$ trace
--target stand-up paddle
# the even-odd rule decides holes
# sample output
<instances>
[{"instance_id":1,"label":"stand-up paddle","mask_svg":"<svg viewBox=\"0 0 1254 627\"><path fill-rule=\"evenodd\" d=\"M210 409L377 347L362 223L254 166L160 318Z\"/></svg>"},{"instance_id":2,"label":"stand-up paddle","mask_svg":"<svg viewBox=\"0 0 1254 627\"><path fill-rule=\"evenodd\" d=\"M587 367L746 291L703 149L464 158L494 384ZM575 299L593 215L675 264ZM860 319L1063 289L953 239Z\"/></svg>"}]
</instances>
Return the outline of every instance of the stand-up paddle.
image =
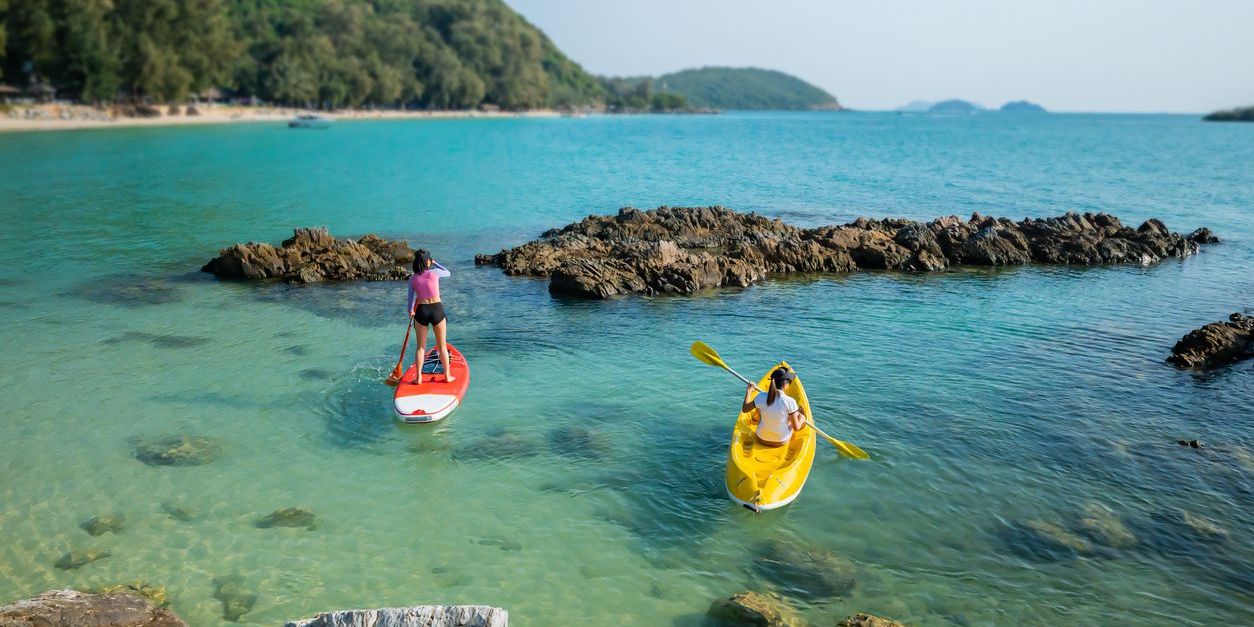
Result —
<instances>
[{"instance_id":1,"label":"stand-up paddle","mask_svg":"<svg viewBox=\"0 0 1254 627\"><path fill-rule=\"evenodd\" d=\"M390 375L386 380L386 384L392 386L398 385L404 373L403 362L408 343L413 327L413 320L411 316L407 325L407 329L398 361Z\"/></svg>"}]
</instances>

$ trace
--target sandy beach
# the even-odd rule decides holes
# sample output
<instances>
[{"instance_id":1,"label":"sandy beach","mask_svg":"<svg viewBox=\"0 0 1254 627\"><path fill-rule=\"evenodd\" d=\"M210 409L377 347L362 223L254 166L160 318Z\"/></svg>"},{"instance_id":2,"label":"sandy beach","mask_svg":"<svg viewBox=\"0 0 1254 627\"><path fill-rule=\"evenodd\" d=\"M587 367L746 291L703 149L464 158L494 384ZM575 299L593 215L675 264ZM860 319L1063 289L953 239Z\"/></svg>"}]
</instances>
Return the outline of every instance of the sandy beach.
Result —
<instances>
[{"instance_id":1,"label":"sandy beach","mask_svg":"<svg viewBox=\"0 0 1254 627\"><path fill-rule=\"evenodd\" d=\"M37 105L14 105L6 112L0 114L0 132L47 131L112 128L270 122L283 124L299 114L313 112L306 109L203 104L196 107L197 115L185 115L186 107L180 107L180 115L168 115L166 106L159 107L161 115L154 117L128 117L111 114L110 110L81 105L59 104L41 104ZM464 110L435 111L363 110L343 110L332 113L316 112L337 121L396 119L475 118L523 117L553 117L561 114L553 110L535 110L520 112Z\"/></svg>"}]
</instances>

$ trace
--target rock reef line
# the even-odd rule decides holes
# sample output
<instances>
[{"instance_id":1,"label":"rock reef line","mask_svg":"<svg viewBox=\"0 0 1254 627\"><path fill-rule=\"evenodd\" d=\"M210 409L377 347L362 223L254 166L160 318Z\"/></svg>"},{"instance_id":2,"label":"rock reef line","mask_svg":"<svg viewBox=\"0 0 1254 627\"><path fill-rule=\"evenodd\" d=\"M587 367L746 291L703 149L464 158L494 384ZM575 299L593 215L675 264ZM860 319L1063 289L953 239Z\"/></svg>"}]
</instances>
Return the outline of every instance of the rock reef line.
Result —
<instances>
[{"instance_id":1,"label":"rock reef line","mask_svg":"<svg viewBox=\"0 0 1254 627\"><path fill-rule=\"evenodd\" d=\"M1150 219L1134 230L1107 213L1070 213L1057 217L1016 221L973 214L968 221L952 215L925 223L902 219L858 219L848 224L802 229L755 213L739 213L721 206L685 208L664 206L649 211L624 207L614 216L590 216L576 223L545 232L539 239L497 253L476 255L476 264L501 267L508 275L549 277L551 294L602 299L625 294L690 294L709 287L748 287L772 274L850 272L865 269L932 272L959 265L988 266L1038 264L1152 264L1170 257L1182 258L1198 252L1200 245L1219 241L1204 227L1186 236L1171 232L1160 220Z\"/></svg>"}]
</instances>

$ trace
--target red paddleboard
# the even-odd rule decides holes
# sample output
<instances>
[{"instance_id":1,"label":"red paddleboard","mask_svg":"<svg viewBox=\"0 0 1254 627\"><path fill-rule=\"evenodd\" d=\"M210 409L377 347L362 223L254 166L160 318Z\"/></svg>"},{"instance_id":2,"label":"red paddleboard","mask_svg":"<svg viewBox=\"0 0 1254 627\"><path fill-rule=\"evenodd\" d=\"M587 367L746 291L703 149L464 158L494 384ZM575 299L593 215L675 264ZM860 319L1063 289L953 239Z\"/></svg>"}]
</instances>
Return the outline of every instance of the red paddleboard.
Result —
<instances>
[{"instance_id":1,"label":"red paddleboard","mask_svg":"<svg viewBox=\"0 0 1254 627\"><path fill-rule=\"evenodd\" d=\"M452 383L447 382L437 351L433 349L428 353L421 367L421 384L416 384L415 377L419 371L418 364L411 365L405 373L396 389L394 397L394 409L397 417L407 423L424 423L438 421L450 414L459 406L468 388L470 377L469 368L464 356L450 343L448 349L452 374L455 379Z\"/></svg>"}]
</instances>

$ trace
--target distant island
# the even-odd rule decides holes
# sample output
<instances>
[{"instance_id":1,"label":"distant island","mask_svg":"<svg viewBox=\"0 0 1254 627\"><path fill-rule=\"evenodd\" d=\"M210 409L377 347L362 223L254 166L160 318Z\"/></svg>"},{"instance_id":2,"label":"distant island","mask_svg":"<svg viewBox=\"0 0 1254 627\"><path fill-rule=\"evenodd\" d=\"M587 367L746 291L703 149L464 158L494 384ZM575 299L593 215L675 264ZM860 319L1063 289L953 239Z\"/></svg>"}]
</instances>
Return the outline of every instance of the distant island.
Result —
<instances>
[{"instance_id":1,"label":"distant island","mask_svg":"<svg viewBox=\"0 0 1254 627\"><path fill-rule=\"evenodd\" d=\"M964 115L977 113L984 111L983 107L967 101L958 99L951 99L936 103L928 109L928 113L934 114L955 115Z\"/></svg>"},{"instance_id":2,"label":"distant island","mask_svg":"<svg viewBox=\"0 0 1254 627\"><path fill-rule=\"evenodd\" d=\"M835 97L821 88L783 72L756 68L705 67L666 74L651 80L655 92L681 95L689 105L702 108L744 110L831 110L838 111L844 109Z\"/></svg>"},{"instance_id":3,"label":"distant island","mask_svg":"<svg viewBox=\"0 0 1254 627\"><path fill-rule=\"evenodd\" d=\"M1007 113L1047 113L1046 109L1040 105L1024 100L1007 102L1000 108L1000 112Z\"/></svg>"},{"instance_id":4,"label":"distant island","mask_svg":"<svg viewBox=\"0 0 1254 627\"><path fill-rule=\"evenodd\" d=\"M926 113L937 103L931 101L919 100L914 100L894 110L899 112Z\"/></svg>"},{"instance_id":5,"label":"distant island","mask_svg":"<svg viewBox=\"0 0 1254 627\"><path fill-rule=\"evenodd\" d=\"M988 111L979 105L966 100L956 99L950 99L938 102L922 100L915 100L894 110L898 112L915 113L926 113L946 115L967 115ZM1007 113L1047 113L1046 109L1040 105L1024 100L1007 102L997 111Z\"/></svg>"},{"instance_id":6,"label":"distant island","mask_svg":"<svg viewBox=\"0 0 1254 627\"><path fill-rule=\"evenodd\" d=\"M1254 122L1254 106L1250 106L1218 111L1206 115L1202 120L1209 121L1233 121Z\"/></svg>"},{"instance_id":7,"label":"distant island","mask_svg":"<svg viewBox=\"0 0 1254 627\"><path fill-rule=\"evenodd\" d=\"M42 103L71 101L92 105L124 104L113 109L127 116L160 118L159 104L175 115L183 103L217 102L324 110L394 110L519 112L537 110L635 112L690 112L717 109L842 109L835 97L814 85L775 70L710 67L651 77L622 78L593 76L565 55L544 33L500 0L395 0L375 2L333 0L197 2L179 3L179 10L150 10L149 0L114 0L110 2L25 2L0 14L0 100Z\"/></svg>"}]
</instances>

